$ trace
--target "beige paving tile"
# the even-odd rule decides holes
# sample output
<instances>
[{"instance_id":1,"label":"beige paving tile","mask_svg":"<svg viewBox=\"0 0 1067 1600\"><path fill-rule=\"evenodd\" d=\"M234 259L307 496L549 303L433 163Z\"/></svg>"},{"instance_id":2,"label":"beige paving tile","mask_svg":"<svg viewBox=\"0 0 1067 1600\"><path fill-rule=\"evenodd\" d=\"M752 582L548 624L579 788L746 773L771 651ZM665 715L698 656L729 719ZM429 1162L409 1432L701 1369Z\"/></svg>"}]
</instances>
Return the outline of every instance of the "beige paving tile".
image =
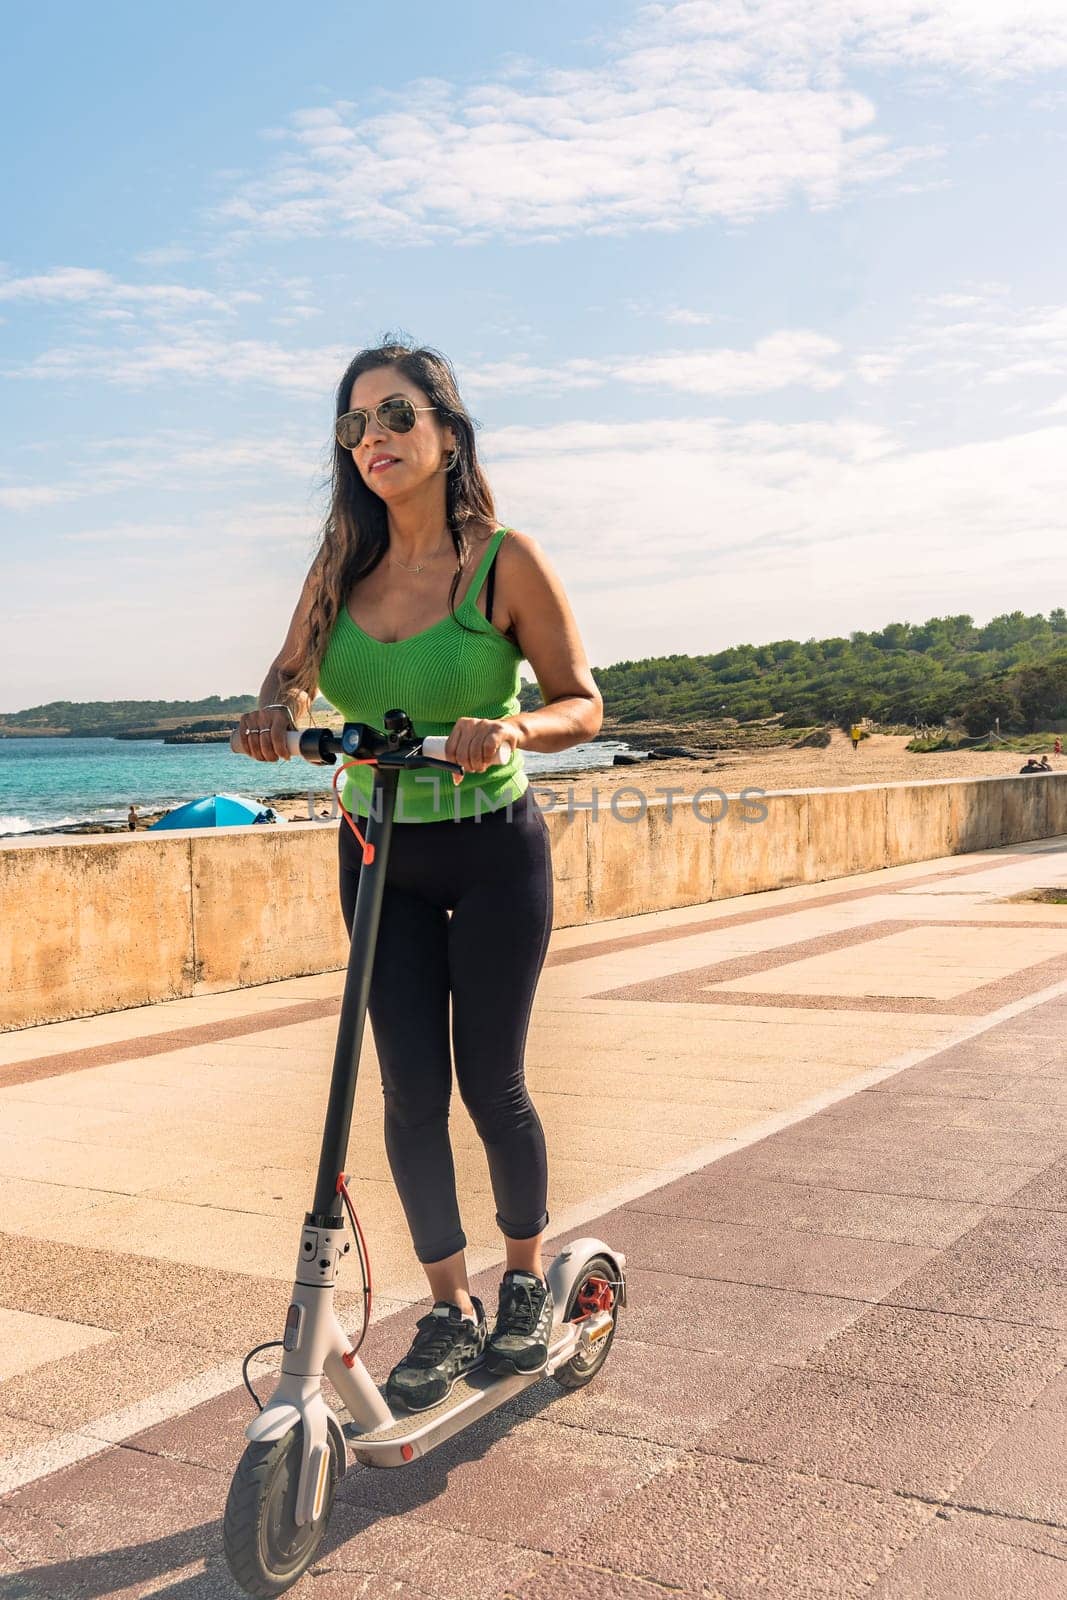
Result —
<instances>
[{"instance_id":1,"label":"beige paving tile","mask_svg":"<svg viewBox=\"0 0 1067 1600\"><path fill-rule=\"evenodd\" d=\"M159 1165L154 1153L142 1149L39 1138L32 1141L0 1137L0 1177L31 1180L109 1191L115 1194L133 1194L158 1183ZM193 1166L197 1158L187 1149L181 1157L187 1168Z\"/></svg>"},{"instance_id":2,"label":"beige paving tile","mask_svg":"<svg viewBox=\"0 0 1067 1600\"><path fill-rule=\"evenodd\" d=\"M101 1109L120 1109L129 1114L145 1116L175 1116L175 1086L148 1082L115 1082L110 1066L59 1078L41 1080L7 1091L14 1100L47 1108L55 1104ZM244 1124L249 1121L249 1095L219 1087L212 1089L194 1087L183 1097L198 1120ZM284 1107L295 1120L305 1116L306 1098L300 1094L284 1096ZM270 1109L276 1113L284 1108L276 1102Z\"/></svg>"},{"instance_id":3,"label":"beige paving tile","mask_svg":"<svg viewBox=\"0 0 1067 1600\"><path fill-rule=\"evenodd\" d=\"M115 1130L124 1128L128 1120L128 1112L107 1107L90 1108L57 1101L54 1097L47 1102L16 1098L12 1091L0 1092L0 1137L33 1138L47 1134L49 1138L82 1141L89 1134L107 1142Z\"/></svg>"},{"instance_id":4,"label":"beige paving tile","mask_svg":"<svg viewBox=\"0 0 1067 1600\"><path fill-rule=\"evenodd\" d=\"M70 1355L79 1350L109 1341L113 1336L111 1331L16 1310L0 1308L0 1382L18 1373Z\"/></svg>"},{"instance_id":5,"label":"beige paving tile","mask_svg":"<svg viewBox=\"0 0 1067 1600\"><path fill-rule=\"evenodd\" d=\"M143 1199L273 1218L283 1225L300 1223L313 1198L316 1165L309 1164L293 1167L230 1164L214 1164L206 1172L162 1184L142 1194ZM350 1175L348 1185L356 1211L364 1227L397 1226L404 1218L392 1179Z\"/></svg>"},{"instance_id":6,"label":"beige paving tile","mask_svg":"<svg viewBox=\"0 0 1067 1600\"><path fill-rule=\"evenodd\" d=\"M113 1191L79 1187L75 1181L50 1183L28 1178L0 1178L0 1221L6 1231L30 1237L42 1226L47 1228L56 1209L84 1211L114 1198Z\"/></svg>"},{"instance_id":7,"label":"beige paving tile","mask_svg":"<svg viewBox=\"0 0 1067 1600\"><path fill-rule=\"evenodd\" d=\"M1040 933L1024 930L1015 935L1003 929L959 928L911 928L870 942L795 962L751 976L725 981L724 987L750 992L838 995L920 996L948 1000L1010 973L1067 952L1067 929Z\"/></svg>"},{"instance_id":8,"label":"beige paving tile","mask_svg":"<svg viewBox=\"0 0 1067 1600\"><path fill-rule=\"evenodd\" d=\"M236 1133L232 1125L220 1126L209 1123L195 1123L186 1118L180 1126L180 1137L176 1136L174 1123L161 1118L145 1126L140 1148L160 1162L173 1162L177 1149L183 1154L192 1149L207 1167L216 1160L246 1162L259 1152L274 1164L288 1166L312 1165L317 1162L321 1145L321 1127L292 1128L284 1125L267 1130L270 1138L264 1145L251 1125ZM157 1167L156 1184L160 1171L173 1171L173 1165Z\"/></svg>"},{"instance_id":9,"label":"beige paving tile","mask_svg":"<svg viewBox=\"0 0 1067 1600\"><path fill-rule=\"evenodd\" d=\"M776 1084L768 1074L762 1082L744 1082L707 1075L656 1074L653 1088L650 1084L647 1064L636 1070L604 1065L598 1074L591 1073L588 1065L579 1069L535 1067L526 1072L531 1095L539 1106L543 1095L588 1097L591 1075L596 1077L595 1100L599 1106L612 1099L639 1100L647 1094L668 1105L687 1103L747 1113L753 1121L789 1103L793 1097L787 1086ZM837 1080L839 1072L819 1072L812 1066L808 1074L792 1078L790 1084L812 1085L812 1092Z\"/></svg>"},{"instance_id":10,"label":"beige paving tile","mask_svg":"<svg viewBox=\"0 0 1067 1600\"><path fill-rule=\"evenodd\" d=\"M713 1135L721 1108L696 1102L670 1101L655 1094L646 1097L599 1097L593 1084L586 1087L595 1092L558 1094L544 1088L538 1093L537 1106L543 1121L547 1115L554 1125L577 1121L583 1128L643 1133L651 1144L658 1145L661 1135L689 1138L690 1145L695 1147Z\"/></svg>"}]
</instances>

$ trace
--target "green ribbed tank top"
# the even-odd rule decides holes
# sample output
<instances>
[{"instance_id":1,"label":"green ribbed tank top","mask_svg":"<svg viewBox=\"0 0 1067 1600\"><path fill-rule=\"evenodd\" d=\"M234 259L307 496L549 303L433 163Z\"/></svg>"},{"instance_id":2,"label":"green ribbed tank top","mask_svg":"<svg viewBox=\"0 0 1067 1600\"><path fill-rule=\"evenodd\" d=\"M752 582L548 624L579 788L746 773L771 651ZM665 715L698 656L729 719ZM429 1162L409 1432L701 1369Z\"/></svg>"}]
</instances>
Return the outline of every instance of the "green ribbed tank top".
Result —
<instances>
[{"instance_id":1,"label":"green ribbed tank top","mask_svg":"<svg viewBox=\"0 0 1067 1600\"><path fill-rule=\"evenodd\" d=\"M495 532L456 615L474 632L466 632L452 615L404 639L388 643L374 639L353 621L344 605L334 625L320 669L319 689L348 722L364 722L382 730L386 711L400 708L409 714L417 736L448 734L458 717L469 716L495 720L518 713L521 651L483 616L474 603L508 528ZM515 748L507 764L494 766L483 773L466 773L458 786L449 771L439 768L399 773L394 819L399 823L455 820L500 809L523 794L529 783L521 751ZM348 811L366 818L370 811L374 768L356 765L346 774L341 798Z\"/></svg>"}]
</instances>

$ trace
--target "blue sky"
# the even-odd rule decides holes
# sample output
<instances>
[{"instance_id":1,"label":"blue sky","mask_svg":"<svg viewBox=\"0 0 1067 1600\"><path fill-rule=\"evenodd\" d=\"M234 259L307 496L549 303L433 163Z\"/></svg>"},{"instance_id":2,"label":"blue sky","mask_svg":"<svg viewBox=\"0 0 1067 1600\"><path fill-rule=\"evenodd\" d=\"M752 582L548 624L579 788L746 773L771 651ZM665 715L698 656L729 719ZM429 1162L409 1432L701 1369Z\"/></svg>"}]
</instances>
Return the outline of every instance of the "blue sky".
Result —
<instances>
[{"instance_id":1,"label":"blue sky","mask_svg":"<svg viewBox=\"0 0 1067 1600\"><path fill-rule=\"evenodd\" d=\"M536 535L564 577L592 663L836 633L956 612L1047 611L1067 599L1067 300L1064 292L1067 14L1060 0L1014 5L986 0L879 0L498 5L297 8L269 1L254 5L44 4L7 19L0 106L7 160L0 179L0 528L9 601L0 660L0 711L56 699L187 697L255 690L279 645L317 537L335 382L353 351L399 329L449 354L474 415L502 521Z\"/></svg>"}]
</instances>

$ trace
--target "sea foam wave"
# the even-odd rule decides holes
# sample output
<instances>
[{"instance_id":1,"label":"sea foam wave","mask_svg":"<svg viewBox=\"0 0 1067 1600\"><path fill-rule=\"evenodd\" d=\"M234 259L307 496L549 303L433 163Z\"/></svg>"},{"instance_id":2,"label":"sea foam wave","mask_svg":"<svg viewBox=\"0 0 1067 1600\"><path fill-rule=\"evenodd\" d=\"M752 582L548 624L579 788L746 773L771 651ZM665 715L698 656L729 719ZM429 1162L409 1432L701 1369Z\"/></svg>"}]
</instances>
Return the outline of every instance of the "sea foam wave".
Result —
<instances>
[{"instance_id":1,"label":"sea foam wave","mask_svg":"<svg viewBox=\"0 0 1067 1600\"><path fill-rule=\"evenodd\" d=\"M53 827L77 823L80 819L73 816L64 816L56 818L42 818L34 819L16 815L0 815L0 835L22 833L46 827Z\"/></svg>"}]
</instances>

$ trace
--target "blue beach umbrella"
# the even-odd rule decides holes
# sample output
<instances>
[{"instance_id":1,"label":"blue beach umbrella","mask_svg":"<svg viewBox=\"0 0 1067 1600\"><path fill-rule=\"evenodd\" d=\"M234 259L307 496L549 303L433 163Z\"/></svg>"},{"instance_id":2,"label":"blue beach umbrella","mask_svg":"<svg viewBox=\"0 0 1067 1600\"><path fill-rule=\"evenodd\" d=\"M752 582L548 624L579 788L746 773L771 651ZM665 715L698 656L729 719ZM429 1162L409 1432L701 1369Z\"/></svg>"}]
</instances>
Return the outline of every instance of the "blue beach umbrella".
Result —
<instances>
[{"instance_id":1,"label":"blue beach umbrella","mask_svg":"<svg viewBox=\"0 0 1067 1600\"><path fill-rule=\"evenodd\" d=\"M217 794L189 802L171 811L151 825L148 831L205 827L245 825L253 824L265 807L238 795Z\"/></svg>"}]
</instances>

